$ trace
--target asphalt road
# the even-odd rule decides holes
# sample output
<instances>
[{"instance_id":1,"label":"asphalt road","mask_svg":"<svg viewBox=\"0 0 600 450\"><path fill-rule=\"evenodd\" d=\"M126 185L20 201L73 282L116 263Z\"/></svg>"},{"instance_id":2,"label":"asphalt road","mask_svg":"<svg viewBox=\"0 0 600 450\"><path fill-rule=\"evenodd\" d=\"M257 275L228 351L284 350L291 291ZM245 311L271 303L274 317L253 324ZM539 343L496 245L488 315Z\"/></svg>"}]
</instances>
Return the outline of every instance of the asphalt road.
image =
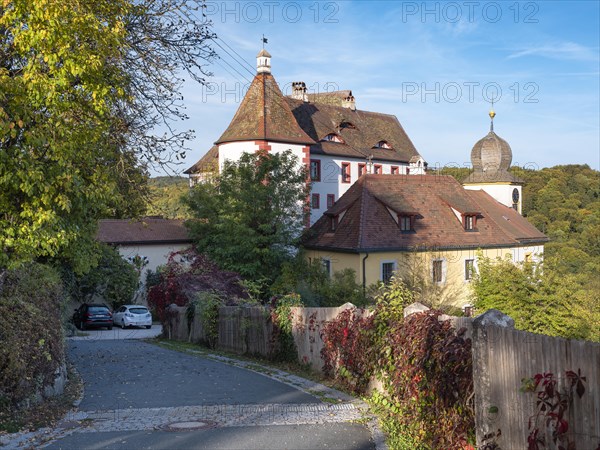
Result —
<instances>
[{"instance_id":1,"label":"asphalt road","mask_svg":"<svg viewBox=\"0 0 600 450\"><path fill-rule=\"evenodd\" d=\"M69 355L84 379L85 393L78 411L62 423L58 439L43 447L50 449L359 449L376 449L368 427L356 422L363 414L353 404L344 402L336 404L325 402L307 392L259 373L198 356L185 354L133 339L86 339L69 341Z\"/></svg>"}]
</instances>

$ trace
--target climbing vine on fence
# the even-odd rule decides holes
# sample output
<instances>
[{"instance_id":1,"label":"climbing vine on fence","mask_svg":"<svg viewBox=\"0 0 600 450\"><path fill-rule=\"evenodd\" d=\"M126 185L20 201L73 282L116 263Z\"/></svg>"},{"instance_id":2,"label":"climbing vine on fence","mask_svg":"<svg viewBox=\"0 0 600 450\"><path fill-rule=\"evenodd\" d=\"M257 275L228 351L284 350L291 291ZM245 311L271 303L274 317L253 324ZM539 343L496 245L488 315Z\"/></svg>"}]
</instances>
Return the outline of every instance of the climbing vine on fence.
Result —
<instances>
[{"instance_id":1,"label":"climbing vine on fence","mask_svg":"<svg viewBox=\"0 0 600 450\"><path fill-rule=\"evenodd\" d=\"M302 300L298 294L289 294L275 300L272 305L271 313L271 317L273 325L273 333L272 342L274 359L284 361L289 361L294 362L298 360L298 354L294 339L292 332L292 321L293 319L291 309L292 307L303 306Z\"/></svg>"},{"instance_id":2,"label":"climbing vine on fence","mask_svg":"<svg viewBox=\"0 0 600 450\"><path fill-rule=\"evenodd\" d=\"M551 440L554 449L563 450L575 450L575 441L571 439L568 434L569 429L568 412L572 406L576 393L578 398L582 397L585 392L584 382L586 382L586 377L582 376L580 369L576 372L570 370L565 372L567 383L563 390L558 389L558 381L552 372L534 374L533 378L522 379L521 391L537 394L536 412L529 420L528 450L540 450L549 448Z\"/></svg>"},{"instance_id":3,"label":"climbing vine on fence","mask_svg":"<svg viewBox=\"0 0 600 450\"><path fill-rule=\"evenodd\" d=\"M224 301L217 293L204 291L205 292L198 292L194 300L187 305L186 313L188 324L188 329L190 332L194 319L199 319L203 329L205 338L205 343L211 348L215 348L218 342L219 324L219 308L224 305Z\"/></svg>"},{"instance_id":4,"label":"climbing vine on fence","mask_svg":"<svg viewBox=\"0 0 600 450\"><path fill-rule=\"evenodd\" d=\"M390 446L401 449L463 449L474 441L474 416L472 407L473 385L472 379L471 340L465 338L466 329L454 330L449 321L439 321L441 311L428 311L403 318L403 308L410 299L410 293L400 285L396 294L379 297L376 307L371 317L365 318L356 310L346 310L323 326L322 337L325 346L322 352L326 373L356 392L363 393L372 374L377 375L383 384L384 392L375 394L372 399L384 417L384 427L390 434Z\"/></svg>"},{"instance_id":5,"label":"climbing vine on fence","mask_svg":"<svg viewBox=\"0 0 600 450\"><path fill-rule=\"evenodd\" d=\"M362 317L364 310L346 309L339 314L334 320L325 323L321 332L321 336L324 346L321 351L321 355L324 362L323 369L325 374L337 380L355 392L363 393L366 389L374 368L372 359L374 354L371 342L373 321L372 317Z\"/></svg>"}]
</instances>

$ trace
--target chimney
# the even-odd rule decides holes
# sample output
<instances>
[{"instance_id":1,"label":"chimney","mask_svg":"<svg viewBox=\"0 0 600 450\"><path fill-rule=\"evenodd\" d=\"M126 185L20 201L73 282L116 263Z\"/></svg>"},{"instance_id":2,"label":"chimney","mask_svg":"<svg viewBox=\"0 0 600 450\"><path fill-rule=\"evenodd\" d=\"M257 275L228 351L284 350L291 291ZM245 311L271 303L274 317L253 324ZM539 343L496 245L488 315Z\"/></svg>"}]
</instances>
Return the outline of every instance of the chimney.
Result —
<instances>
[{"instance_id":1,"label":"chimney","mask_svg":"<svg viewBox=\"0 0 600 450\"><path fill-rule=\"evenodd\" d=\"M351 110L355 111L356 109L355 99L352 93L352 91L350 91L348 95L349 96L344 97L342 101L342 106L345 108L351 109Z\"/></svg>"},{"instance_id":2,"label":"chimney","mask_svg":"<svg viewBox=\"0 0 600 450\"><path fill-rule=\"evenodd\" d=\"M292 82L292 93L291 97L297 100L301 100L305 102L308 102L307 90L306 86L304 82Z\"/></svg>"}]
</instances>

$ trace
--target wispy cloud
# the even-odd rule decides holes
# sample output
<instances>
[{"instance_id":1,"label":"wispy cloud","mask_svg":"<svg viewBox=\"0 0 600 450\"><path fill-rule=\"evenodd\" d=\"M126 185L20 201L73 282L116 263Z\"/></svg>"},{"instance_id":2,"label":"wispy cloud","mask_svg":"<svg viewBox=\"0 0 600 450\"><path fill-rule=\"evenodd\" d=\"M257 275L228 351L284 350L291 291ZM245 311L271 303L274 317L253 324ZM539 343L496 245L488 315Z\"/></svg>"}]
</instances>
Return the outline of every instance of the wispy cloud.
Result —
<instances>
[{"instance_id":1,"label":"wispy cloud","mask_svg":"<svg viewBox=\"0 0 600 450\"><path fill-rule=\"evenodd\" d=\"M548 45L534 46L516 51L508 56L509 59L518 58L526 56L539 56L553 59L566 60L593 61L597 61L599 58L599 50L588 47L572 42L563 42L552 45Z\"/></svg>"}]
</instances>

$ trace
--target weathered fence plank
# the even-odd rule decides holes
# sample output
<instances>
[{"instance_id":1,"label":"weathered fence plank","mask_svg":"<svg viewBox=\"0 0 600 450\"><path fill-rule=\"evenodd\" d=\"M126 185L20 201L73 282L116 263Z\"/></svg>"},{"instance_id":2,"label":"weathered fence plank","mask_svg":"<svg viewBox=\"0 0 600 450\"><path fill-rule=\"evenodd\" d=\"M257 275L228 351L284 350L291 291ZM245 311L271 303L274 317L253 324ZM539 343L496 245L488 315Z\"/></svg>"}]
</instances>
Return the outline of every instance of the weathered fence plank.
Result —
<instances>
[{"instance_id":1,"label":"weathered fence plank","mask_svg":"<svg viewBox=\"0 0 600 450\"><path fill-rule=\"evenodd\" d=\"M600 442L600 343L570 340L531 333L489 324L482 327L475 325L473 352L476 419L478 445L482 445L484 434L502 431L496 442L503 449L527 448L528 426L529 419L536 413L536 394L521 392L522 380L538 373L553 373L558 380L559 389L565 389L567 380L565 374L567 370L579 371L587 380L585 384L586 391L581 400L576 396L567 418L569 425L569 439L575 442L577 449L596 449ZM541 431L546 432L545 426L541 426Z\"/></svg>"}]
</instances>

